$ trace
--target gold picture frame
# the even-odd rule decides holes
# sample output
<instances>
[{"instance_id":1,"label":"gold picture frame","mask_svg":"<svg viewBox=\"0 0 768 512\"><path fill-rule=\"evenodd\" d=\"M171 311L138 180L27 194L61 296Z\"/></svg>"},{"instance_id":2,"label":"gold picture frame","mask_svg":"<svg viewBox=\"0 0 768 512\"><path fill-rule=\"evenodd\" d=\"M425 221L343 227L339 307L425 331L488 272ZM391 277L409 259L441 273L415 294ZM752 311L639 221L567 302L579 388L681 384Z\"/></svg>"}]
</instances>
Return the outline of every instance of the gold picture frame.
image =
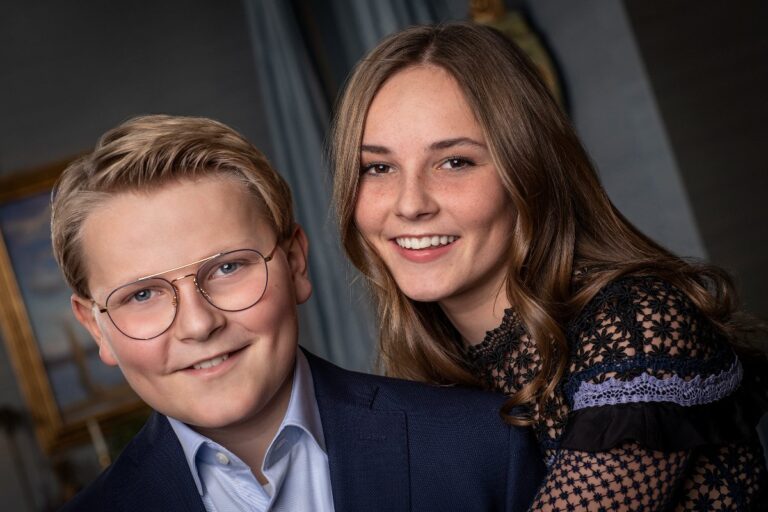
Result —
<instances>
[{"instance_id":1,"label":"gold picture frame","mask_svg":"<svg viewBox=\"0 0 768 512\"><path fill-rule=\"evenodd\" d=\"M528 22L525 15L520 10L514 9L507 10L504 0L469 0L469 6L470 16L476 23L490 26L500 31L515 43L528 57L535 66L541 78L560 107L565 108L565 98L560 75L554 63L554 59L542 41L542 37Z\"/></svg>"},{"instance_id":2,"label":"gold picture frame","mask_svg":"<svg viewBox=\"0 0 768 512\"><path fill-rule=\"evenodd\" d=\"M147 407L128 386L117 368L105 366L99 361L95 344L75 320L71 312L68 298L71 293L56 267L50 244L50 192L56 180L70 160L0 178L0 327L17 380L33 422L37 439L46 453L52 454L78 444L99 441L94 436L147 413Z\"/></svg>"}]
</instances>

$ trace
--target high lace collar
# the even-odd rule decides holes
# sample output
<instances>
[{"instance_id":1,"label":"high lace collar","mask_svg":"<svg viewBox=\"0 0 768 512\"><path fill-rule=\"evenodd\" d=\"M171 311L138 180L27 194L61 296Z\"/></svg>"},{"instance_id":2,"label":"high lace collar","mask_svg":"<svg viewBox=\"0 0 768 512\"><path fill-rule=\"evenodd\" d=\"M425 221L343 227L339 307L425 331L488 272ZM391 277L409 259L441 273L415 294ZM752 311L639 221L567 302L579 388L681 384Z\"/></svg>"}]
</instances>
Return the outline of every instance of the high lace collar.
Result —
<instances>
[{"instance_id":1,"label":"high lace collar","mask_svg":"<svg viewBox=\"0 0 768 512\"><path fill-rule=\"evenodd\" d=\"M506 346L510 343L519 342L519 336L522 326L517 313L512 307L504 310L504 315L499 326L486 332L484 339L480 343L473 345L468 345L466 349L467 356L471 362L480 363L493 353L502 345Z\"/></svg>"}]
</instances>

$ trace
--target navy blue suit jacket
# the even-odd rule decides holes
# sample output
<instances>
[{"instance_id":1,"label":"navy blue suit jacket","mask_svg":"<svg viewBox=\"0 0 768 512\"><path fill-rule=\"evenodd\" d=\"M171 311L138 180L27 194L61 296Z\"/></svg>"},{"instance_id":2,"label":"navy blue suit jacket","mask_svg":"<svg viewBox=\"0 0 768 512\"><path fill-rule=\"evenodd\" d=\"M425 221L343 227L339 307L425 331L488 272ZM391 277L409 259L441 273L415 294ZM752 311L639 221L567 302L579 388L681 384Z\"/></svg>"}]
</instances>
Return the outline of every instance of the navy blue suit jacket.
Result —
<instances>
[{"instance_id":1,"label":"navy blue suit jacket","mask_svg":"<svg viewBox=\"0 0 768 512\"><path fill-rule=\"evenodd\" d=\"M497 413L504 397L494 394L458 388L439 388L416 383L346 371L308 353L327 448L335 512L467 511L526 510L543 476L541 457L530 431L504 425ZM165 416L154 412L147 423L110 467L95 481L64 507L64 511L157 512L205 512L180 445Z\"/></svg>"}]
</instances>

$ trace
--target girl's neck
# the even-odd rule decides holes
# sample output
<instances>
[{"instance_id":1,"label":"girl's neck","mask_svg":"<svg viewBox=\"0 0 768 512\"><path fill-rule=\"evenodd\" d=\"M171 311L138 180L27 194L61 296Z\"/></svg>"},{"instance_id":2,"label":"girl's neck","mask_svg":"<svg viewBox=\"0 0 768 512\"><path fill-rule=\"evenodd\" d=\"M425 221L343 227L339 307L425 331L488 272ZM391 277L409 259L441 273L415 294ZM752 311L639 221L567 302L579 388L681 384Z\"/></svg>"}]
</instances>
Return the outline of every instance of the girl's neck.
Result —
<instances>
[{"instance_id":1,"label":"girl's neck","mask_svg":"<svg viewBox=\"0 0 768 512\"><path fill-rule=\"evenodd\" d=\"M496 293L490 296L482 297L475 300L464 300L460 302L443 301L439 304L452 324L459 332L465 344L474 345L481 343L484 339L487 332L499 326L504 316L505 310L512 306L507 296L504 287Z\"/></svg>"}]
</instances>

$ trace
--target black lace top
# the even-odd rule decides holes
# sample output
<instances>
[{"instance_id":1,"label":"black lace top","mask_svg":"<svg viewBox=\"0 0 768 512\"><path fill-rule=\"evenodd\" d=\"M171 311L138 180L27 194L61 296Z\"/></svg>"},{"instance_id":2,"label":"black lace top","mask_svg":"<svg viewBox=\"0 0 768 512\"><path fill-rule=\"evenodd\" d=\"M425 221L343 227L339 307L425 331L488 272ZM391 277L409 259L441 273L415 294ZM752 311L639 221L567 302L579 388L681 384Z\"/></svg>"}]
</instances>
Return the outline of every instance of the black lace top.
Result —
<instances>
[{"instance_id":1,"label":"black lace top","mask_svg":"<svg viewBox=\"0 0 768 512\"><path fill-rule=\"evenodd\" d=\"M603 289L567 327L571 363L556 395L544 405L531 411L549 473L532 506L539 510L767 510L768 473L755 428L767 399L760 379L768 376L750 372L714 328L683 293L666 282L650 277L628 277L616 281ZM468 349L468 358L489 387L511 395L533 379L542 364L534 344L513 310L508 310L499 328L489 332L482 343Z\"/></svg>"}]
</instances>

